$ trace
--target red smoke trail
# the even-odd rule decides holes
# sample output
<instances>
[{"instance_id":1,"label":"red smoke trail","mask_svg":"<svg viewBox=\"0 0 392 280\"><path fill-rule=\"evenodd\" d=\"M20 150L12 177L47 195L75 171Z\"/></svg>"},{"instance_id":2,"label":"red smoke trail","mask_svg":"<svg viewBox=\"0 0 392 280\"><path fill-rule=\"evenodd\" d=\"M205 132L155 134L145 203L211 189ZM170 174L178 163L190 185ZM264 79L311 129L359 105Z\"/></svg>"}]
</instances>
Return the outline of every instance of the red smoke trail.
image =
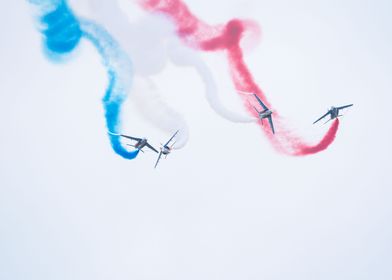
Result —
<instances>
[{"instance_id":1,"label":"red smoke trail","mask_svg":"<svg viewBox=\"0 0 392 280\"><path fill-rule=\"evenodd\" d=\"M151 12L157 12L165 14L173 20L177 27L177 33L187 44L194 48L200 49L204 51L223 51L226 53L234 86L240 92L245 92L254 93L259 96L268 107L271 107L264 93L256 83L243 58L243 52L240 44L246 32L254 32L258 35L257 25L253 22L236 19L230 20L227 24L223 25L211 26L201 21L189 11L188 7L180 0L138 0L139 4L145 9ZM335 120L330 127L322 139L316 144L310 145L298 136L293 135L291 131L285 127L279 114L275 110L273 117L276 129L276 134L272 135L269 125L262 125L261 121L257 122L275 148L280 152L291 155L298 156L302 156L317 153L324 150L334 141L339 125L339 121ZM250 114L257 118L257 113L252 106L259 106L253 95L249 94L239 93L245 106Z\"/></svg>"},{"instance_id":2,"label":"red smoke trail","mask_svg":"<svg viewBox=\"0 0 392 280\"><path fill-rule=\"evenodd\" d=\"M339 119L335 119L335 120L330 127L326 134L321 140L319 143L313 146L304 145L300 143L298 143L297 151L298 151L296 155L301 155L299 156L313 154L326 149L329 145L334 139L336 135L337 131L339 127Z\"/></svg>"}]
</instances>

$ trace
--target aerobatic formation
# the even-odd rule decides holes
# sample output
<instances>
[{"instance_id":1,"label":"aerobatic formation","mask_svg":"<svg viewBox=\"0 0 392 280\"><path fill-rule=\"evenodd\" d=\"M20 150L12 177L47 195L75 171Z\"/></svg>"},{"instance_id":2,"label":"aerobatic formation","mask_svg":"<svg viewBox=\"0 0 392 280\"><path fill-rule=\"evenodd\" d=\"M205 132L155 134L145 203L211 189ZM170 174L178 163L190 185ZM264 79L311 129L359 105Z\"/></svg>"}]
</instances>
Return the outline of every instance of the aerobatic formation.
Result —
<instances>
[{"instance_id":1,"label":"aerobatic formation","mask_svg":"<svg viewBox=\"0 0 392 280\"><path fill-rule=\"evenodd\" d=\"M116 1L100 0L84 0L91 11L91 19L81 18L74 13L66 0L28 0L37 10L46 55L49 59L63 62L70 58L70 54L77 48L81 40L87 40L95 47L107 72L108 84L102 100L106 120L107 132L113 151L124 158L135 159L145 146L158 154L155 168L164 154L165 158L173 149L180 149L186 144L188 137L188 127L183 117L161 98L158 86L154 84L150 78L163 70L168 60L178 67L193 67L204 85L205 96L211 108L220 116L232 122L241 123L255 123L260 127L271 144L279 152L287 155L300 156L317 153L326 149L334 140L339 127L339 111L353 105L333 107L314 123L329 115L333 121L322 138L316 143L310 144L284 124L284 120L268 100L266 95L255 81L253 75L245 62L242 42L245 36L255 42L260 33L258 25L254 21L235 19L230 20L225 24L212 26L197 18L182 0L136 0L137 5L145 11L144 17L136 22L131 22ZM227 60L233 86L233 92L237 92L249 116L247 116L224 107L219 98L213 72L198 54L200 52L223 52ZM122 106L130 93L139 113L157 128L165 131L172 136L158 151L144 138L123 134L121 127Z\"/></svg>"}]
</instances>

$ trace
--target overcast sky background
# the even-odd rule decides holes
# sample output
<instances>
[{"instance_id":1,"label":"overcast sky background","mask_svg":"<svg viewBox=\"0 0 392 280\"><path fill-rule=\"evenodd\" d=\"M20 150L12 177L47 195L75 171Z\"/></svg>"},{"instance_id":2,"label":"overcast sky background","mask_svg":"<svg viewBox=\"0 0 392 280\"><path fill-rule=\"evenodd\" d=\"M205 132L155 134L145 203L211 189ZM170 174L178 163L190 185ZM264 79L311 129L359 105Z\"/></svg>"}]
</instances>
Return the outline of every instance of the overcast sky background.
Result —
<instances>
[{"instance_id":1,"label":"overcast sky background","mask_svg":"<svg viewBox=\"0 0 392 280\"><path fill-rule=\"evenodd\" d=\"M263 34L260 44L244 57L257 80L273 105L301 135L311 140L323 134L328 126L310 124L330 106L354 103L354 107L345 111L336 140L327 151L312 156L293 158L277 154L256 125L230 123L214 113L204 98L203 85L193 70L169 65L154 80L171 105L183 115L189 126L190 139L185 148L174 152L154 170L155 154L147 153L132 161L123 160L112 151L106 133L101 101L107 82L106 73L94 48L84 40L72 60L62 64L53 64L45 58L41 50L41 38L27 1L0 1L1 67L0 97L0 279L85 279L269 279L328 280L369 279L386 280L392 278L392 202L390 166L391 121L392 25L390 1L316 1L186 0L192 11L209 23L223 23L234 17L256 19L261 26ZM223 56L216 54L203 55L216 77L224 105L239 112L244 112L233 90ZM124 132L147 137L157 146L171 135L156 129L138 115L130 97L124 108ZM70 2L77 13L88 15L87 7L75 0ZM135 12L135 17L143 15L131 2L121 1L122 7Z\"/></svg>"}]
</instances>

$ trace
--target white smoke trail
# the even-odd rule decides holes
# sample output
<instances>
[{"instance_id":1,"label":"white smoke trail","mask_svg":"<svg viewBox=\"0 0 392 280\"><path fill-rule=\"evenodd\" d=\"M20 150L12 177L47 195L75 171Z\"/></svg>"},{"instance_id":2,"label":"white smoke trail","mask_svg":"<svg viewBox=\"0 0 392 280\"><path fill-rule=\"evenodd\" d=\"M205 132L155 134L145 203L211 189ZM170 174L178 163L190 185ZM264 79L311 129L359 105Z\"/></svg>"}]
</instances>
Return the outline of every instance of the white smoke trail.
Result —
<instances>
[{"instance_id":1,"label":"white smoke trail","mask_svg":"<svg viewBox=\"0 0 392 280\"><path fill-rule=\"evenodd\" d=\"M192 66L196 70L203 82L205 87L205 95L208 102L212 109L218 114L222 117L230 121L240 123L246 123L253 122L257 121L257 119L231 111L225 107L224 107L219 98L217 91L217 87L214 79L212 73L206 64L198 54L193 50L182 45L178 39L172 39L169 44L168 50L168 54L172 62L178 66Z\"/></svg>"},{"instance_id":2,"label":"white smoke trail","mask_svg":"<svg viewBox=\"0 0 392 280\"><path fill-rule=\"evenodd\" d=\"M109 32L113 35L122 47L128 54L131 58L133 63L135 74L143 77L159 74L163 69L168 60L167 49L167 43L171 37L175 36L174 26L166 19L162 16L158 16L148 15L136 21L130 22L127 16L119 6L116 0L84 0L88 1L92 14L91 16L105 26Z\"/></svg>"},{"instance_id":3,"label":"white smoke trail","mask_svg":"<svg viewBox=\"0 0 392 280\"><path fill-rule=\"evenodd\" d=\"M173 149L180 149L184 147L188 140L188 127L182 115L173 110L163 98L155 85L150 79L139 77L135 77L132 92L132 102L137 106L135 106L138 111L145 119L153 124L160 129L171 134L178 130L179 131L176 137L176 142Z\"/></svg>"}]
</instances>

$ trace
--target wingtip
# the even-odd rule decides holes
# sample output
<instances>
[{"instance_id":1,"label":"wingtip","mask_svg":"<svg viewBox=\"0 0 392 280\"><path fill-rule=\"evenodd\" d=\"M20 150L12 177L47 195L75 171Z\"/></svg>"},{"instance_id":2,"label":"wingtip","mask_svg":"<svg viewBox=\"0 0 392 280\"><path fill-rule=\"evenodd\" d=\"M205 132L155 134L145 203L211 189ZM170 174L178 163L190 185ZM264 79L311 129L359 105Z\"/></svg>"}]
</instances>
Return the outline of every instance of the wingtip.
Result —
<instances>
[{"instance_id":1,"label":"wingtip","mask_svg":"<svg viewBox=\"0 0 392 280\"><path fill-rule=\"evenodd\" d=\"M243 94L247 95L251 95L254 94L254 93L246 91L237 90L237 92Z\"/></svg>"},{"instance_id":2,"label":"wingtip","mask_svg":"<svg viewBox=\"0 0 392 280\"><path fill-rule=\"evenodd\" d=\"M122 136L120 134L109 131L107 131L108 134L116 136Z\"/></svg>"}]
</instances>

